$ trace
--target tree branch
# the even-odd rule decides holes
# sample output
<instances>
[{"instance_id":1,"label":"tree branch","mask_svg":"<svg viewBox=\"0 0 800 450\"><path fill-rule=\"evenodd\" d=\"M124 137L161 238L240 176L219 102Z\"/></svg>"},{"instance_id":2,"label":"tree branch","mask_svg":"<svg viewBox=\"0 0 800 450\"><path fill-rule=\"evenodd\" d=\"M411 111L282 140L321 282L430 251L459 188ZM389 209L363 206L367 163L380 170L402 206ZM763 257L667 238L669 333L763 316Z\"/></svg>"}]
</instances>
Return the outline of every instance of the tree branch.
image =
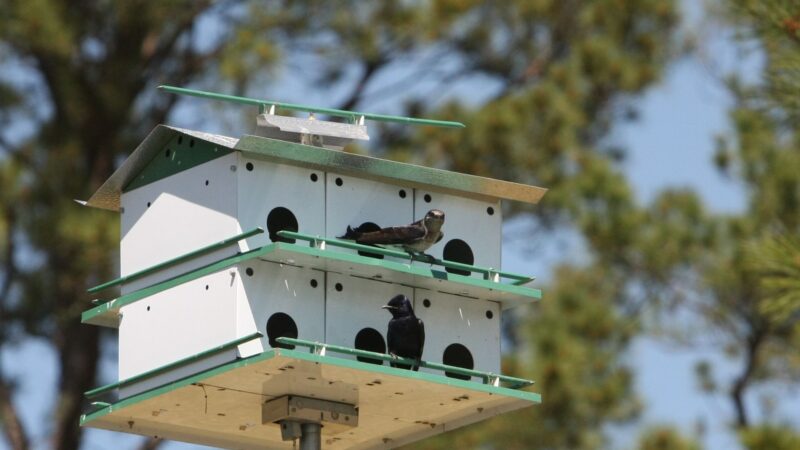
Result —
<instances>
[{"instance_id":1,"label":"tree branch","mask_svg":"<svg viewBox=\"0 0 800 450\"><path fill-rule=\"evenodd\" d=\"M16 249L16 243L14 239L14 234L16 227L16 216L13 204L6 204L4 213L6 224L5 240L6 246L3 263L4 265L2 283L0 287L0 330L7 330L6 305L17 274L17 270L14 260ZM28 437L12 399L12 389L0 371L0 422L3 433L13 450L26 450L30 447ZM5 340L4 332L0 332L0 344ZM10 151L6 143L1 144Z\"/></svg>"},{"instance_id":2,"label":"tree branch","mask_svg":"<svg viewBox=\"0 0 800 450\"><path fill-rule=\"evenodd\" d=\"M16 408L13 403L11 397L11 389L5 379L0 378L0 423L2 423L2 431L13 450L25 450L29 449L29 441L27 435Z\"/></svg>"},{"instance_id":3,"label":"tree branch","mask_svg":"<svg viewBox=\"0 0 800 450\"><path fill-rule=\"evenodd\" d=\"M364 71L347 99L341 105L338 109L349 110L356 106L361 99L368 84L372 77L388 62L382 55L375 60L365 61Z\"/></svg>"},{"instance_id":4,"label":"tree branch","mask_svg":"<svg viewBox=\"0 0 800 450\"><path fill-rule=\"evenodd\" d=\"M93 387L99 358L99 327L88 327L77 322L61 325L54 339L59 355L59 366L61 377L56 408L54 432L52 436L52 449L57 450L73 450L79 448L83 429L77 425L77 419L81 413L83 393ZM79 298L76 294L68 298Z\"/></svg>"},{"instance_id":5,"label":"tree branch","mask_svg":"<svg viewBox=\"0 0 800 450\"><path fill-rule=\"evenodd\" d=\"M413 64L419 67L409 74L393 82L381 86L376 89L369 92L362 93L360 100L369 99L375 97L382 98L394 95L395 92L405 90L419 82L426 76L438 70L440 77L437 87L449 84L453 79L455 74L447 73L442 70L432 69L435 65L436 61L444 57L447 52L437 51L432 51L430 55L424 57ZM463 72L458 71L457 75L463 75Z\"/></svg>"},{"instance_id":6,"label":"tree branch","mask_svg":"<svg viewBox=\"0 0 800 450\"><path fill-rule=\"evenodd\" d=\"M143 66L147 71L162 66L164 61L171 56L176 44L178 40L185 32L193 27L198 16L209 7L209 2L204 1L202 2L194 2L192 9L187 11L187 14L180 18L177 24L173 23L174 27L170 33L164 35L150 51L146 51L142 56L144 60ZM146 77L142 77L142 86L147 78L153 78L150 76Z\"/></svg>"},{"instance_id":7,"label":"tree branch","mask_svg":"<svg viewBox=\"0 0 800 450\"><path fill-rule=\"evenodd\" d=\"M4 315L6 302L12 286L16 272L16 266L13 259L16 250L16 246L14 238L14 234L16 222L16 217L12 205L8 205L5 216L6 224L6 250L3 263L5 264L2 282L2 287L0 287L0 324L4 324Z\"/></svg>"},{"instance_id":8,"label":"tree branch","mask_svg":"<svg viewBox=\"0 0 800 450\"><path fill-rule=\"evenodd\" d=\"M745 356L745 362L743 371L734 381L730 394L736 413L736 424L737 428L744 428L750 425L749 416L746 408L744 402L745 391L749 386L757 364L760 350L764 342L765 334L761 329L756 329L748 339Z\"/></svg>"}]
</instances>

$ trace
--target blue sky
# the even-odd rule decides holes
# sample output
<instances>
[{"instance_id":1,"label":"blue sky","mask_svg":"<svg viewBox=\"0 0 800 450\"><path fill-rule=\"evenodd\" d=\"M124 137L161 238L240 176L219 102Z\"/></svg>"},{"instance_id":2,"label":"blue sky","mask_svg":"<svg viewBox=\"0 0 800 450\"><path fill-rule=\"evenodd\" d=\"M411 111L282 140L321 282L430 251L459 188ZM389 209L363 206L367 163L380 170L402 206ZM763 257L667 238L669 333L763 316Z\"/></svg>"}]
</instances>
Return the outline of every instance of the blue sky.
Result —
<instances>
[{"instance_id":1,"label":"blue sky","mask_svg":"<svg viewBox=\"0 0 800 450\"><path fill-rule=\"evenodd\" d=\"M743 57L720 30L702 22L697 3L687 1L684 8L689 18L689 29L703 29L701 36L703 51L672 66L661 83L644 94L638 102L641 114L640 121L618 127L610 138L628 149L629 157L624 168L641 202L647 202L660 190L670 187L694 187L710 207L717 212L735 212L743 207L743 192L740 187L719 175L712 167L714 137L728 128L726 111L731 101L719 83L718 75L735 69L747 75L757 73L758 56ZM726 399L705 397L696 388L692 365L700 358L712 356L712 352L676 347L650 337L643 337L635 342L627 358L637 372L636 386L646 403L643 420L644 424L675 423L691 434L699 421L704 421L707 431L702 438L707 449L736 449L736 442L727 431L726 423L732 416ZM56 384L56 356L45 344L31 340L14 350L5 349L0 356L0 362L13 374L18 374L21 388L17 404L24 405L22 418L38 439L33 448L44 448L46 443L42 440L48 431L40 425L47 424L48 406ZM533 273L546 280L549 268L562 259L577 261L582 257L580 246L566 236L553 245L537 248L537 257L517 251L516 246L506 245L504 249L504 269L514 272ZM125 435L89 429L87 449L131 448L139 438ZM636 429L624 429L611 432L616 446L628 446L632 444ZM298 93L278 100L331 104L315 98L304 98ZM174 450L199 447L171 442L162 448ZM109 380L116 371L114 363L105 362L105 371ZM736 367L728 362L715 360L724 373ZM796 412L783 411L794 424L800 422ZM798 398L797 390L788 392L794 401ZM521 225L513 223L506 228L511 231ZM181 124L192 126L184 118ZM0 449L7 448L0 440Z\"/></svg>"}]
</instances>

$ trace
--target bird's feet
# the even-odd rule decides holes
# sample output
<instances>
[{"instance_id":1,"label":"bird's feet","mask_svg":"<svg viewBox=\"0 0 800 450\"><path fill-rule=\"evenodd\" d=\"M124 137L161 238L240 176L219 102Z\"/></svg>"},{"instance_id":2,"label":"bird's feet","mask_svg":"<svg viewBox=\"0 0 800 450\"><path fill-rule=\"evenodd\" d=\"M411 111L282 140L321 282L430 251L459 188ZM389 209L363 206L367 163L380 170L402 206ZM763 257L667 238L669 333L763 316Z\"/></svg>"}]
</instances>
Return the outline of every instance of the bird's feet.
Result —
<instances>
[{"instance_id":1,"label":"bird's feet","mask_svg":"<svg viewBox=\"0 0 800 450\"><path fill-rule=\"evenodd\" d=\"M431 255L427 254L423 252L409 252L410 259L409 264L415 260L415 259L422 262L428 262L431 266L437 261L435 257Z\"/></svg>"},{"instance_id":2,"label":"bird's feet","mask_svg":"<svg viewBox=\"0 0 800 450\"><path fill-rule=\"evenodd\" d=\"M433 256L425 253L421 253L421 257L424 258L425 262L428 262L431 266L436 262L436 258Z\"/></svg>"}]
</instances>

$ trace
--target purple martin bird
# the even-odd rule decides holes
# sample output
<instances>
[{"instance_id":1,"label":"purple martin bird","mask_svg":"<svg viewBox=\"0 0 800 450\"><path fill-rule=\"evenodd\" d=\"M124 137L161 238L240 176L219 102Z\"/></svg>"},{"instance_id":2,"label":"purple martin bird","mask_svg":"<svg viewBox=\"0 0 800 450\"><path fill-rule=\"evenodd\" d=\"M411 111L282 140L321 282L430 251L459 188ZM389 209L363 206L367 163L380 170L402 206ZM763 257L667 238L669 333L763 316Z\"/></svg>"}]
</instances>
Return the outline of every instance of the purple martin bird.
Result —
<instances>
[{"instance_id":1,"label":"purple martin bird","mask_svg":"<svg viewBox=\"0 0 800 450\"><path fill-rule=\"evenodd\" d=\"M362 229L363 225L354 229L348 225L346 233L337 238L355 240L358 244L373 245L390 245L399 246L412 255L420 253L432 261L432 257L423 253L429 248L440 241L444 235L441 229L444 223L445 215L441 210L433 209L426 214L424 218L409 225L383 228L375 231L367 231Z\"/></svg>"},{"instance_id":2,"label":"purple martin bird","mask_svg":"<svg viewBox=\"0 0 800 450\"><path fill-rule=\"evenodd\" d=\"M394 357L413 358L415 362L410 369L416 372L420 367L425 338L424 322L415 316L410 300L405 295L399 294L394 297L382 308L387 309L393 315L388 324L387 337L387 343L388 353ZM391 363L392 367L399 367L397 363Z\"/></svg>"}]
</instances>

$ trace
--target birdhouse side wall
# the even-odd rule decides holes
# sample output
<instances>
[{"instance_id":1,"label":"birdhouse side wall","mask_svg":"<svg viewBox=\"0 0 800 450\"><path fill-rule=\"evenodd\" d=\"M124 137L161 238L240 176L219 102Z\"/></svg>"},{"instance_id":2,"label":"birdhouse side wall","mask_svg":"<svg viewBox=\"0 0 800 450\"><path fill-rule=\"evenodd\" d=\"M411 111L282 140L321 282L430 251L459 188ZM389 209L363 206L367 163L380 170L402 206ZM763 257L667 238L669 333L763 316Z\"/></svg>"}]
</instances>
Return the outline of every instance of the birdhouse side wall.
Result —
<instances>
[{"instance_id":1,"label":"birdhouse side wall","mask_svg":"<svg viewBox=\"0 0 800 450\"><path fill-rule=\"evenodd\" d=\"M241 277L237 299L237 334L242 337L259 331L265 336L261 339L240 345L241 356L249 356L268 350L276 345L275 338L283 336L322 342L325 338L325 272L286 265L255 259L238 266L237 270Z\"/></svg>"},{"instance_id":2,"label":"birdhouse side wall","mask_svg":"<svg viewBox=\"0 0 800 450\"><path fill-rule=\"evenodd\" d=\"M238 220L243 231L261 226L266 232L247 239L247 248L251 249L266 245L278 239L276 232L285 229L313 235L323 235L325 231L325 172L254 159L238 153L238 168L237 172Z\"/></svg>"},{"instance_id":3,"label":"birdhouse side wall","mask_svg":"<svg viewBox=\"0 0 800 450\"><path fill-rule=\"evenodd\" d=\"M230 154L199 165L122 194L120 261L121 276L126 276L231 237L241 232L237 220L237 205L236 154ZM187 263L167 268L156 273L125 285L123 294L216 261L227 255L232 255L240 250L235 244L225 249L193 259Z\"/></svg>"},{"instance_id":4,"label":"birdhouse side wall","mask_svg":"<svg viewBox=\"0 0 800 450\"><path fill-rule=\"evenodd\" d=\"M236 270L226 269L152 295L141 300L122 307L119 329L119 379L124 380L198 354L235 340L241 336L237 334L236 321L236 297L240 281ZM198 370L212 367L219 362L213 359L208 364L195 366ZM182 371L178 371L157 379L161 382L174 378Z\"/></svg>"},{"instance_id":5,"label":"birdhouse side wall","mask_svg":"<svg viewBox=\"0 0 800 450\"><path fill-rule=\"evenodd\" d=\"M496 302L462 297L428 290L415 289L415 314L425 322L426 338L423 359L444 364L466 367L465 361L472 359L474 369L484 371L500 373L500 305ZM463 348L467 350L469 357L465 357ZM442 373L438 371L431 371L435 373Z\"/></svg>"}]
</instances>

